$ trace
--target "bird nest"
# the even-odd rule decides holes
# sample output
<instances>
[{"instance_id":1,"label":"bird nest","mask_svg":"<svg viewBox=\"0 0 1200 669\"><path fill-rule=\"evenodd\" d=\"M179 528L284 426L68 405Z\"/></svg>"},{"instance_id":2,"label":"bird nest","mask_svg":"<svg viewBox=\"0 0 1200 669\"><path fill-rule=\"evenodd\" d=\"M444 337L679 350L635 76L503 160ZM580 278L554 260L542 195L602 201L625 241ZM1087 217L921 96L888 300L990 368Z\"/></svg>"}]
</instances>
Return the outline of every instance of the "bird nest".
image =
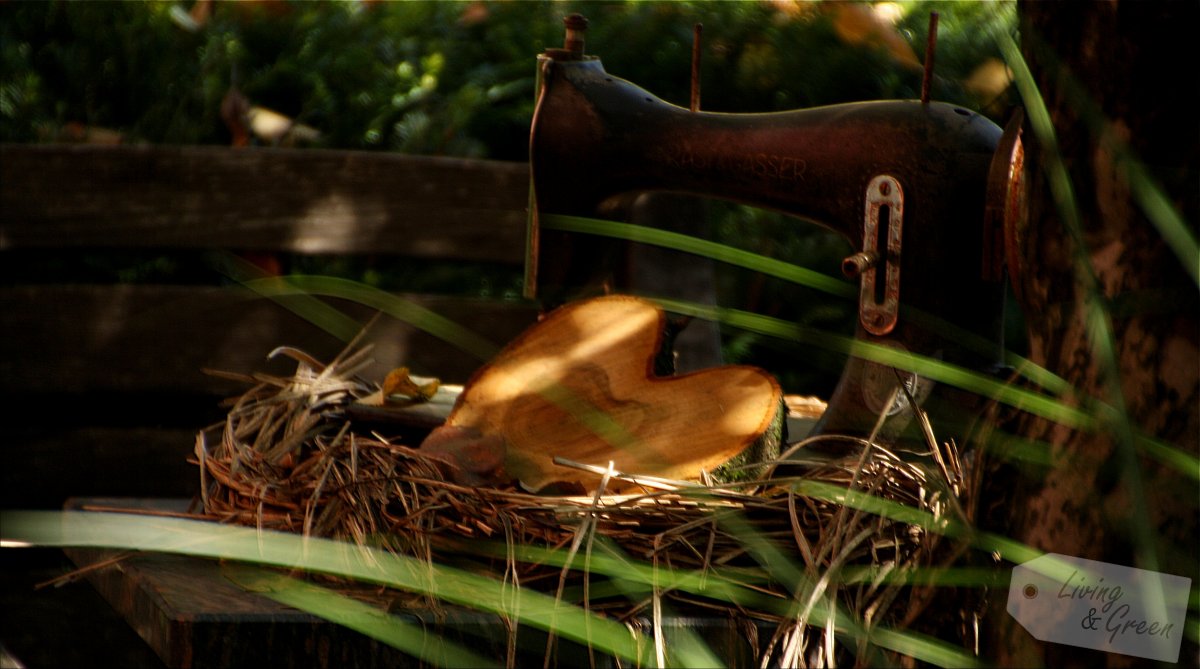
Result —
<instances>
[{"instance_id":1,"label":"bird nest","mask_svg":"<svg viewBox=\"0 0 1200 669\"><path fill-rule=\"evenodd\" d=\"M664 602L677 612L738 620L762 664L801 666L841 661L894 663L899 658L873 646L871 630L883 626L929 631L951 644L972 646L972 613L952 591L918 583L915 575L956 562L964 548L931 529L941 523L963 519L967 492L954 443L938 444L925 420L930 452L916 463L867 439L826 435L798 443L766 480L700 483L662 480L604 468L599 490L588 496L538 496L513 487L461 486L445 475L445 465L413 447L356 423L347 408L379 388L359 376L369 362L369 347L349 349L326 365L295 349L279 348L272 355L293 357L298 368L292 377L226 375L248 382L249 390L231 400L226 420L197 434L195 453L201 479L204 518L370 544L430 561L471 559L477 568L528 588L537 588L622 621L659 620ZM705 579L730 579L757 594L753 601L735 601L694 588L663 588L650 597L631 597L600 586L609 576L590 568L586 557L598 552ZM633 484L634 493L605 494L614 478ZM848 620L863 633L847 637L840 633ZM905 508L909 516L886 511Z\"/></svg>"}]
</instances>

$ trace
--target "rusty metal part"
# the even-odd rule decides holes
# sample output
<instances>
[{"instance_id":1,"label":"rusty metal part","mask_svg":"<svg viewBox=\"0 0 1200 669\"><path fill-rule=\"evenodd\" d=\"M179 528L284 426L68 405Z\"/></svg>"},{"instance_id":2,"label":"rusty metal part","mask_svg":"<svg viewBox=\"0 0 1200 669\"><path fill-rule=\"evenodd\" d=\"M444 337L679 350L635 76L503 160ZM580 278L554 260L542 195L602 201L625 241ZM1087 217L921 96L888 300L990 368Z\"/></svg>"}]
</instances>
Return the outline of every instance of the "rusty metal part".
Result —
<instances>
[{"instance_id":1,"label":"rusty metal part","mask_svg":"<svg viewBox=\"0 0 1200 669\"><path fill-rule=\"evenodd\" d=\"M879 259L878 254L871 252L858 252L844 259L841 266L843 274L848 278L856 279L862 274L875 266Z\"/></svg>"},{"instance_id":2,"label":"rusty metal part","mask_svg":"<svg viewBox=\"0 0 1200 669\"><path fill-rule=\"evenodd\" d=\"M923 70L923 75L921 97L922 104L928 104L930 100L936 49L937 35L937 30L939 15L937 12L930 13L926 51Z\"/></svg>"},{"instance_id":3,"label":"rusty metal part","mask_svg":"<svg viewBox=\"0 0 1200 669\"><path fill-rule=\"evenodd\" d=\"M563 21L565 34L563 47L559 48L554 47L545 49L543 56L554 60L563 61L582 60L587 58L584 53L585 47L585 36L588 25L588 19L581 14L576 13L564 16Z\"/></svg>"},{"instance_id":4,"label":"rusty metal part","mask_svg":"<svg viewBox=\"0 0 1200 669\"><path fill-rule=\"evenodd\" d=\"M575 13L564 17L563 21L565 29L564 49L576 59L584 57L585 35L588 25L588 20L580 14Z\"/></svg>"},{"instance_id":5,"label":"rusty metal part","mask_svg":"<svg viewBox=\"0 0 1200 669\"><path fill-rule=\"evenodd\" d=\"M859 313L862 326L871 334L883 337L895 328L899 313L899 301L904 199L902 187L897 179L889 175L880 175L873 178L866 190L863 230L863 253L882 259L872 270L861 274L860 303ZM887 222L881 222L885 211L887 215Z\"/></svg>"},{"instance_id":6,"label":"rusty metal part","mask_svg":"<svg viewBox=\"0 0 1200 669\"><path fill-rule=\"evenodd\" d=\"M694 25L693 36L691 71L690 102L690 111L695 112L700 111L700 74L701 42L703 26L700 22Z\"/></svg>"},{"instance_id":7,"label":"rusty metal part","mask_svg":"<svg viewBox=\"0 0 1200 669\"><path fill-rule=\"evenodd\" d=\"M1023 172L1024 152L1021 138L1024 115L1022 108L1017 108L1009 119L990 166L985 216L985 234L982 261L982 270L986 279L994 281L1002 280L1005 263L1014 279L1022 273L1019 251L1020 245L1019 239L1023 239L1026 214L1024 176ZM1014 290L1019 290L1018 282L1013 281Z\"/></svg>"}]
</instances>

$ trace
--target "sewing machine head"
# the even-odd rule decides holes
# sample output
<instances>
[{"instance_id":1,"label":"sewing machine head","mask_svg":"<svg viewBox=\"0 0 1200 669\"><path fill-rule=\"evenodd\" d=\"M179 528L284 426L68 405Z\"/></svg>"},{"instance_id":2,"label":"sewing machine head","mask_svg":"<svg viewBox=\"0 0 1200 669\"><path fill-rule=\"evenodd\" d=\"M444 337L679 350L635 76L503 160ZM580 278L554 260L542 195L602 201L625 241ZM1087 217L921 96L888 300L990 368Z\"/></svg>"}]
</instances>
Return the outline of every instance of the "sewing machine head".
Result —
<instances>
[{"instance_id":1,"label":"sewing machine head","mask_svg":"<svg viewBox=\"0 0 1200 669\"><path fill-rule=\"evenodd\" d=\"M1020 214L1019 119L1006 132L981 115L958 106L924 100L858 102L786 112L749 114L709 113L680 108L606 72L597 57L583 55L583 19L570 16L564 49L550 49L539 57L540 88L530 141L536 210L541 213L596 216L607 199L632 191L673 191L739 202L783 212L831 229L846 237L857 251L844 260L842 271L860 281L858 338L985 371L999 363L1003 306L1003 228ZM932 392L933 383L852 356L818 431L866 435L883 413L902 414L910 396L935 415L962 410L955 392ZM540 281L557 286L580 284L585 263L559 246L555 256L537 255L539 229L531 227L530 287ZM908 392L888 406L892 393L902 382ZM897 419L892 433L908 421Z\"/></svg>"}]
</instances>

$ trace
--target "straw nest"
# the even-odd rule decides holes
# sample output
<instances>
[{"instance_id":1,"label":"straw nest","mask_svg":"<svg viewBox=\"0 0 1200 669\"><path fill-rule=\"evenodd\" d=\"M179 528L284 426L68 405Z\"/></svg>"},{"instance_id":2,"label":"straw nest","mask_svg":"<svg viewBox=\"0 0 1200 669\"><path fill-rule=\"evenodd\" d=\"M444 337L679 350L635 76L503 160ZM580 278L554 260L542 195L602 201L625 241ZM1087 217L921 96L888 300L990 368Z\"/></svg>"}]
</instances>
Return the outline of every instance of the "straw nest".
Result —
<instances>
[{"instance_id":1,"label":"straw nest","mask_svg":"<svg viewBox=\"0 0 1200 669\"><path fill-rule=\"evenodd\" d=\"M919 583L913 575L957 562L964 547L930 530L929 525L963 519L968 495L954 443L938 444L924 420L930 452L916 463L865 439L821 435L793 447L788 464L768 480L702 484L666 481L606 470L599 491L587 497L538 496L510 487L463 487L448 480L439 464L412 447L358 426L349 418L345 407L379 389L359 376L369 362L369 347L358 347L324 365L298 350L282 347L271 354L294 358L298 371L291 377L229 375L252 386L231 401L226 420L197 434L195 465L199 465L204 518L367 543L430 560L474 560L473 565L524 587L537 588L624 621L640 621L652 615L658 623L664 602L676 612L736 618L763 665L803 666L897 662L900 658L859 639L833 635L835 607L866 631L879 625L923 631L971 649L977 616L963 605L963 594ZM751 603L704 596L693 589L658 589L645 598L605 595L604 575L588 569L586 555L602 552L660 568L732 582L757 596ZM855 499L904 505L925 512L907 522L890 520ZM605 485L615 477L638 483L639 494L605 495ZM566 562L528 557L555 550ZM804 456L817 448L828 455Z\"/></svg>"}]
</instances>

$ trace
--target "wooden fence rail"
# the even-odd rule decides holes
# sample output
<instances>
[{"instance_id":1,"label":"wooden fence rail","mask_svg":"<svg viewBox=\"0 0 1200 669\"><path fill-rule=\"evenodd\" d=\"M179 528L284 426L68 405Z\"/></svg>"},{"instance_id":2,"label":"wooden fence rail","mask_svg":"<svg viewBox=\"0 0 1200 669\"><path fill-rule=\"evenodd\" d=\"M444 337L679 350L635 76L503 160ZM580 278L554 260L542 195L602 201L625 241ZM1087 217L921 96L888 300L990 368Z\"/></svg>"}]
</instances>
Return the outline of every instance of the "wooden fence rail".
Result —
<instances>
[{"instance_id":1,"label":"wooden fence rail","mask_svg":"<svg viewBox=\"0 0 1200 669\"><path fill-rule=\"evenodd\" d=\"M218 147L117 147L0 145L0 252L31 248L95 247L108 248L233 248L305 253L375 253L414 257L517 263L523 259L529 172L527 164L346 151L267 149L232 150Z\"/></svg>"}]
</instances>

